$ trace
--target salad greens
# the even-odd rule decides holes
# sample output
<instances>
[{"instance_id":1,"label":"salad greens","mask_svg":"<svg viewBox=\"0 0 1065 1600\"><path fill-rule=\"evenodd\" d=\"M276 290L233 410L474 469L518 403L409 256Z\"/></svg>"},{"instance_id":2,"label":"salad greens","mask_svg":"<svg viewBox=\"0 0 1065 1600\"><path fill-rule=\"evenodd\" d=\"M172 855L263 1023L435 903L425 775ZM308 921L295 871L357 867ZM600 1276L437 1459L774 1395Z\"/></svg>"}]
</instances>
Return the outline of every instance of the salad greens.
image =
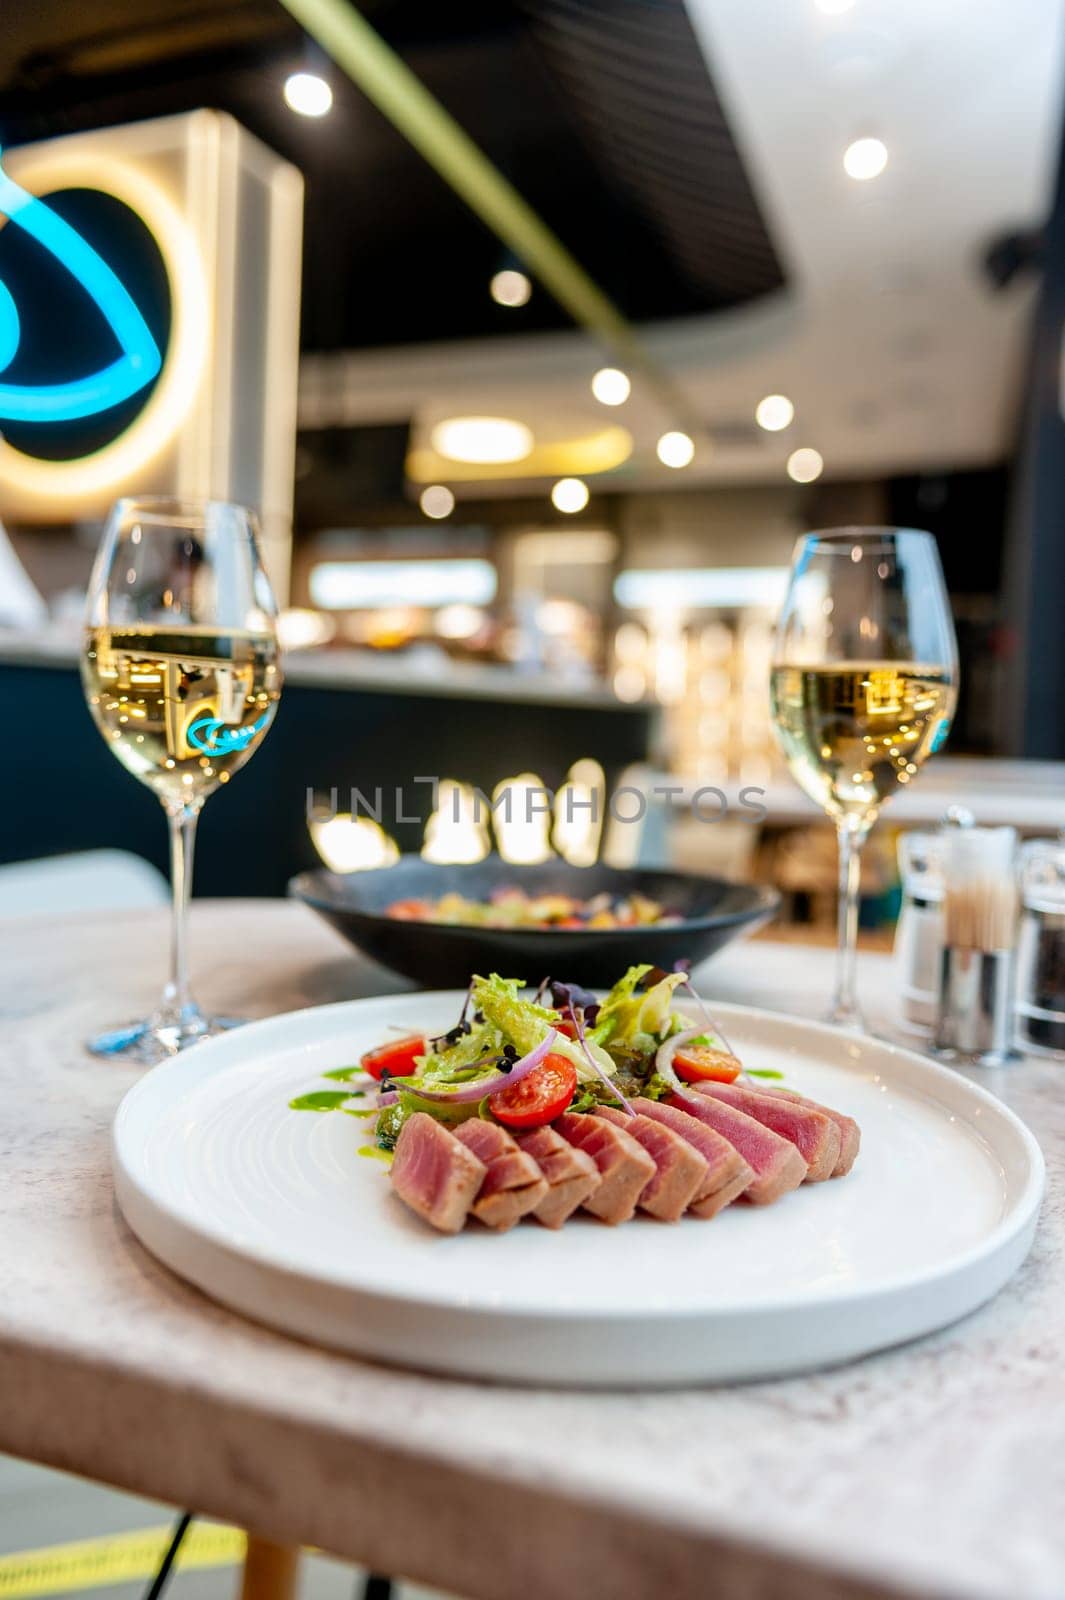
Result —
<instances>
[{"instance_id":1,"label":"salad greens","mask_svg":"<svg viewBox=\"0 0 1065 1600\"><path fill-rule=\"evenodd\" d=\"M670 1091L670 1084L654 1076L654 1058L660 1044L671 1035L692 1026L691 1020L672 1010L673 992L687 979L684 973L665 974L646 990L639 987L654 969L647 965L631 966L601 1002L586 992L556 984L557 1004L547 1004L543 998L545 984L532 999L522 994L523 980L493 974L474 977L458 1027L429 1043L429 1050L418 1058L416 1075L388 1080L398 1099L381 1112L376 1126L379 1146L392 1149L405 1119L417 1110L428 1111L437 1118L454 1124L472 1116L489 1116L488 1097L506 1085L506 1057L524 1056L542 1042L550 1029L559 1030L550 1052L573 1063L578 1085L567 1110L590 1113L603 1104L620 1105L623 1095L643 1093L657 1099ZM466 1086L483 1078L484 1099L449 1105L445 1099L427 1100L416 1092L419 1085L438 1091ZM579 1030L584 1039L567 1036Z\"/></svg>"},{"instance_id":2,"label":"salad greens","mask_svg":"<svg viewBox=\"0 0 1065 1600\"><path fill-rule=\"evenodd\" d=\"M673 1092L675 1082L656 1072L656 1058L663 1043L683 1031L694 1044L721 1051L723 1043L708 1031L691 1040L699 1021L674 1008L677 989L689 983L686 971L663 972L645 964L629 967L603 999L577 985L545 981L532 997L524 992L523 980L494 974L473 977L458 1021L446 1034L430 1039L410 1038L363 1057L363 1071L373 1058L372 1076L378 1079L376 1142L379 1150L391 1151L407 1118L420 1110L452 1126L476 1116L513 1126L534 1126L527 1103L537 1083L533 1075L554 1062L555 1095L540 1122L563 1112L589 1113L604 1105L624 1106L628 1097L661 1098ZM343 1109L345 1100L367 1092L352 1083L361 1068L343 1067L324 1075L346 1088L311 1092L290 1103L297 1110ZM503 1113L512 1089L519 1092L520 1108ZM560 1072L563 1097L556 1097Z\"/></svg>"},{"instance_id":3,"label":"salad greens","mask_svg":"<svg viewBox=\"0 0 1065 1600\"><path fill-rule=\"evenodd\" d=\"M645 992L636 992L639 981L653 969L644 966L631 968L610 992L598 1011L594 1032L596 1039L604 1044L612 1056L641 1057L653 1053L664 1039L688 1025L687 1019L672 1016L673 991L687 980L684 973L667 974Z\"/></svg>"}]
</instances>

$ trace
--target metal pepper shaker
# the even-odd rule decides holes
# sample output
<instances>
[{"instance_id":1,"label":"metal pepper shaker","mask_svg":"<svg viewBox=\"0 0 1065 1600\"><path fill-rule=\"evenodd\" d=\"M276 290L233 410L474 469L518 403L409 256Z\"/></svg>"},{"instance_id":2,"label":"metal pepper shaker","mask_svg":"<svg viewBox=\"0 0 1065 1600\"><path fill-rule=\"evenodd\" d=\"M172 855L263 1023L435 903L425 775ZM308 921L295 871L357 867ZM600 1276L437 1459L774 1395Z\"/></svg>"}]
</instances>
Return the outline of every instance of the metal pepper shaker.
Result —
<instances>
[{"instance_id":1,"label":"metal pepper shaker","mask_svg":"<svg viewBox=\"0 0 1065 1600\"><path fill-rule=\"evenodd\" d=\"M1022 849L1021 882L1022 913L1018 955L1017 1034L1026 1051L1065 1058L1065 831L1057 839L1033 840Z\"/></svg>"}]
</instances>

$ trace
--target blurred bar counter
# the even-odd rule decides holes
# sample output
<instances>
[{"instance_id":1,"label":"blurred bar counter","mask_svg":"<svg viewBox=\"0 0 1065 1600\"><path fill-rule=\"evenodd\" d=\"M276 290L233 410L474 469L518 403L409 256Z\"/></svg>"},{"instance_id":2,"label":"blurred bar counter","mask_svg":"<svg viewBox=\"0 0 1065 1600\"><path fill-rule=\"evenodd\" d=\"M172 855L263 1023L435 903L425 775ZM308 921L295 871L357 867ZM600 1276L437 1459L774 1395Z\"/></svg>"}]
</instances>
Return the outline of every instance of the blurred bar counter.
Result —
<instances>
[{"instance_id":1,"label":"blurred bar counter","mask_svg":"<svg viewBox=\"0 0 1065 1600\"><path fill-rule=\"evenodd\" d=\"M357 689L458 699L499 700L545 706L573 706L629 712L632 704L622 701L601 681L570 679L551 674L488 663L456 661L414 654L401 656L374 655L365 650L322 649L301 651L284 657L285 685L342 690ZM31 636L0 633L0 668L78 668L78 645L66 634ZM637 707L645 713L657 711L657 706L648 700Z\"/></svg>"},{"instance_id":2,"label":"blurred bar counter","mask_svg":"<svg viewBox=\"0 0 1065 1600\"><path fill-rule=\"evenodd\" d=\"M353 785L373 805L380 790L381 824L404 851L420 850L431 805L430 785L412 780L429 776L472 784L488 794L501 780L532 771L554 790L577 760L592 757L604 770L609 793L628 766L647 762L655 748L659 710L649 702L623 703L605 688L490 665L368 657L360 652L307 652L285 658L285 688L275 724L261 748L223 794L209 798L197 848L197 893L216 896L281 895L293 873L320 864L307 829L308 791L328 799L336 788L338 810L347 811ZM166 831L158 803L147 789L133 783L108 753L85 705L72 638L0 636L0 709L13 757L12 778L0 797L0 862L12 862L97 847L121 847L166 868Z\"/></svg>"},{"instance_id":3,"label":"blurred bar counter","mask_svg":"<svg viewBox=\"0 0 1065 1600\"><path fill-rule=\"evenodd\" d=\"M987 826L1011 825L1027 835L1053 834L1065 828L1065 762L938 755L925 766L911 788L895 792L881 814L881 820L898 829L935 828L951 806L961 806L971 811L979 824ZM787 775L770 781L760 792L768 823L785 826L824 820L824 813ZM699 785L691 781L675 799L676 807L689 808Z\"/></svg>"}]
</instances>

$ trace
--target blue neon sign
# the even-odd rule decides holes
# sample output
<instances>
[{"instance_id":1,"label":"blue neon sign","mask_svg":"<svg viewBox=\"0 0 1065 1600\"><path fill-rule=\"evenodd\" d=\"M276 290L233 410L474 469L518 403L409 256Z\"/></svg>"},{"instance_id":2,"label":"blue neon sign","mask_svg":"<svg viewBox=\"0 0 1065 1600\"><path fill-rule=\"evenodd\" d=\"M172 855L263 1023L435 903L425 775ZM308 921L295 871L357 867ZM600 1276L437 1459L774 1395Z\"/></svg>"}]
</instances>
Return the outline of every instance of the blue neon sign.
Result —
<instances>
[{"instance_id":1,"label":"blue neon sign","mask_svg":"<svg viewBox=\"0 0 1065 1600\"><path fill-rule=\"evenodd\" d=\"M163 364L160 349L136 303L114 271L82 235L39 198L27 192L4 172L0 159L0 213L34 239L80 283L103 315L121 348L120 358L84 378L55 385L0 384L0 421L41 422L73 421L92 417L132 397L156 378ZM9 366L18 349L21 333L18 311L9 289L0 279L0 373Z\"/></svg>"}]
</instances>

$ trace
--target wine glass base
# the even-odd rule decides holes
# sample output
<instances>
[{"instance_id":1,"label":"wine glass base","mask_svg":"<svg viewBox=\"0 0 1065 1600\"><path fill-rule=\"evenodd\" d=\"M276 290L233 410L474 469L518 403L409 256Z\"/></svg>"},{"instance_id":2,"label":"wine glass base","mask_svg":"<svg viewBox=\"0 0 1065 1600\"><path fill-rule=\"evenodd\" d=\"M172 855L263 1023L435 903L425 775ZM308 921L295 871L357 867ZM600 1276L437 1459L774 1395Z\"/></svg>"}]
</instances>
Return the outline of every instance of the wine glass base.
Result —
<instances>
[{"instance_id":1,"label":"wine glass base","mask_svg":"<svg viewBox=\"0 0 1065 1600\"><path fill-rule=\"evenodd\" d=\"M242 1025L244 1019L236 1018L207 1017L198 1015L179 1021L155 1017L109 1031L88 1040L87 1048L91 1054L144 1066L153 1066L202 1041Z\"/></svg>"},{"instance_id":2,"label":"wine glass base","mask_svg":"<svg viewBox=\"0 0 1065 1600\"><path fill-rule=\"evenodd\" d=\"M863 1015L859 1009L840 1009L832 1006L823 1016L822 1020L833 1026L849 1032L866 1034L870 1031Z\"/></svg>"}]
</instances>

